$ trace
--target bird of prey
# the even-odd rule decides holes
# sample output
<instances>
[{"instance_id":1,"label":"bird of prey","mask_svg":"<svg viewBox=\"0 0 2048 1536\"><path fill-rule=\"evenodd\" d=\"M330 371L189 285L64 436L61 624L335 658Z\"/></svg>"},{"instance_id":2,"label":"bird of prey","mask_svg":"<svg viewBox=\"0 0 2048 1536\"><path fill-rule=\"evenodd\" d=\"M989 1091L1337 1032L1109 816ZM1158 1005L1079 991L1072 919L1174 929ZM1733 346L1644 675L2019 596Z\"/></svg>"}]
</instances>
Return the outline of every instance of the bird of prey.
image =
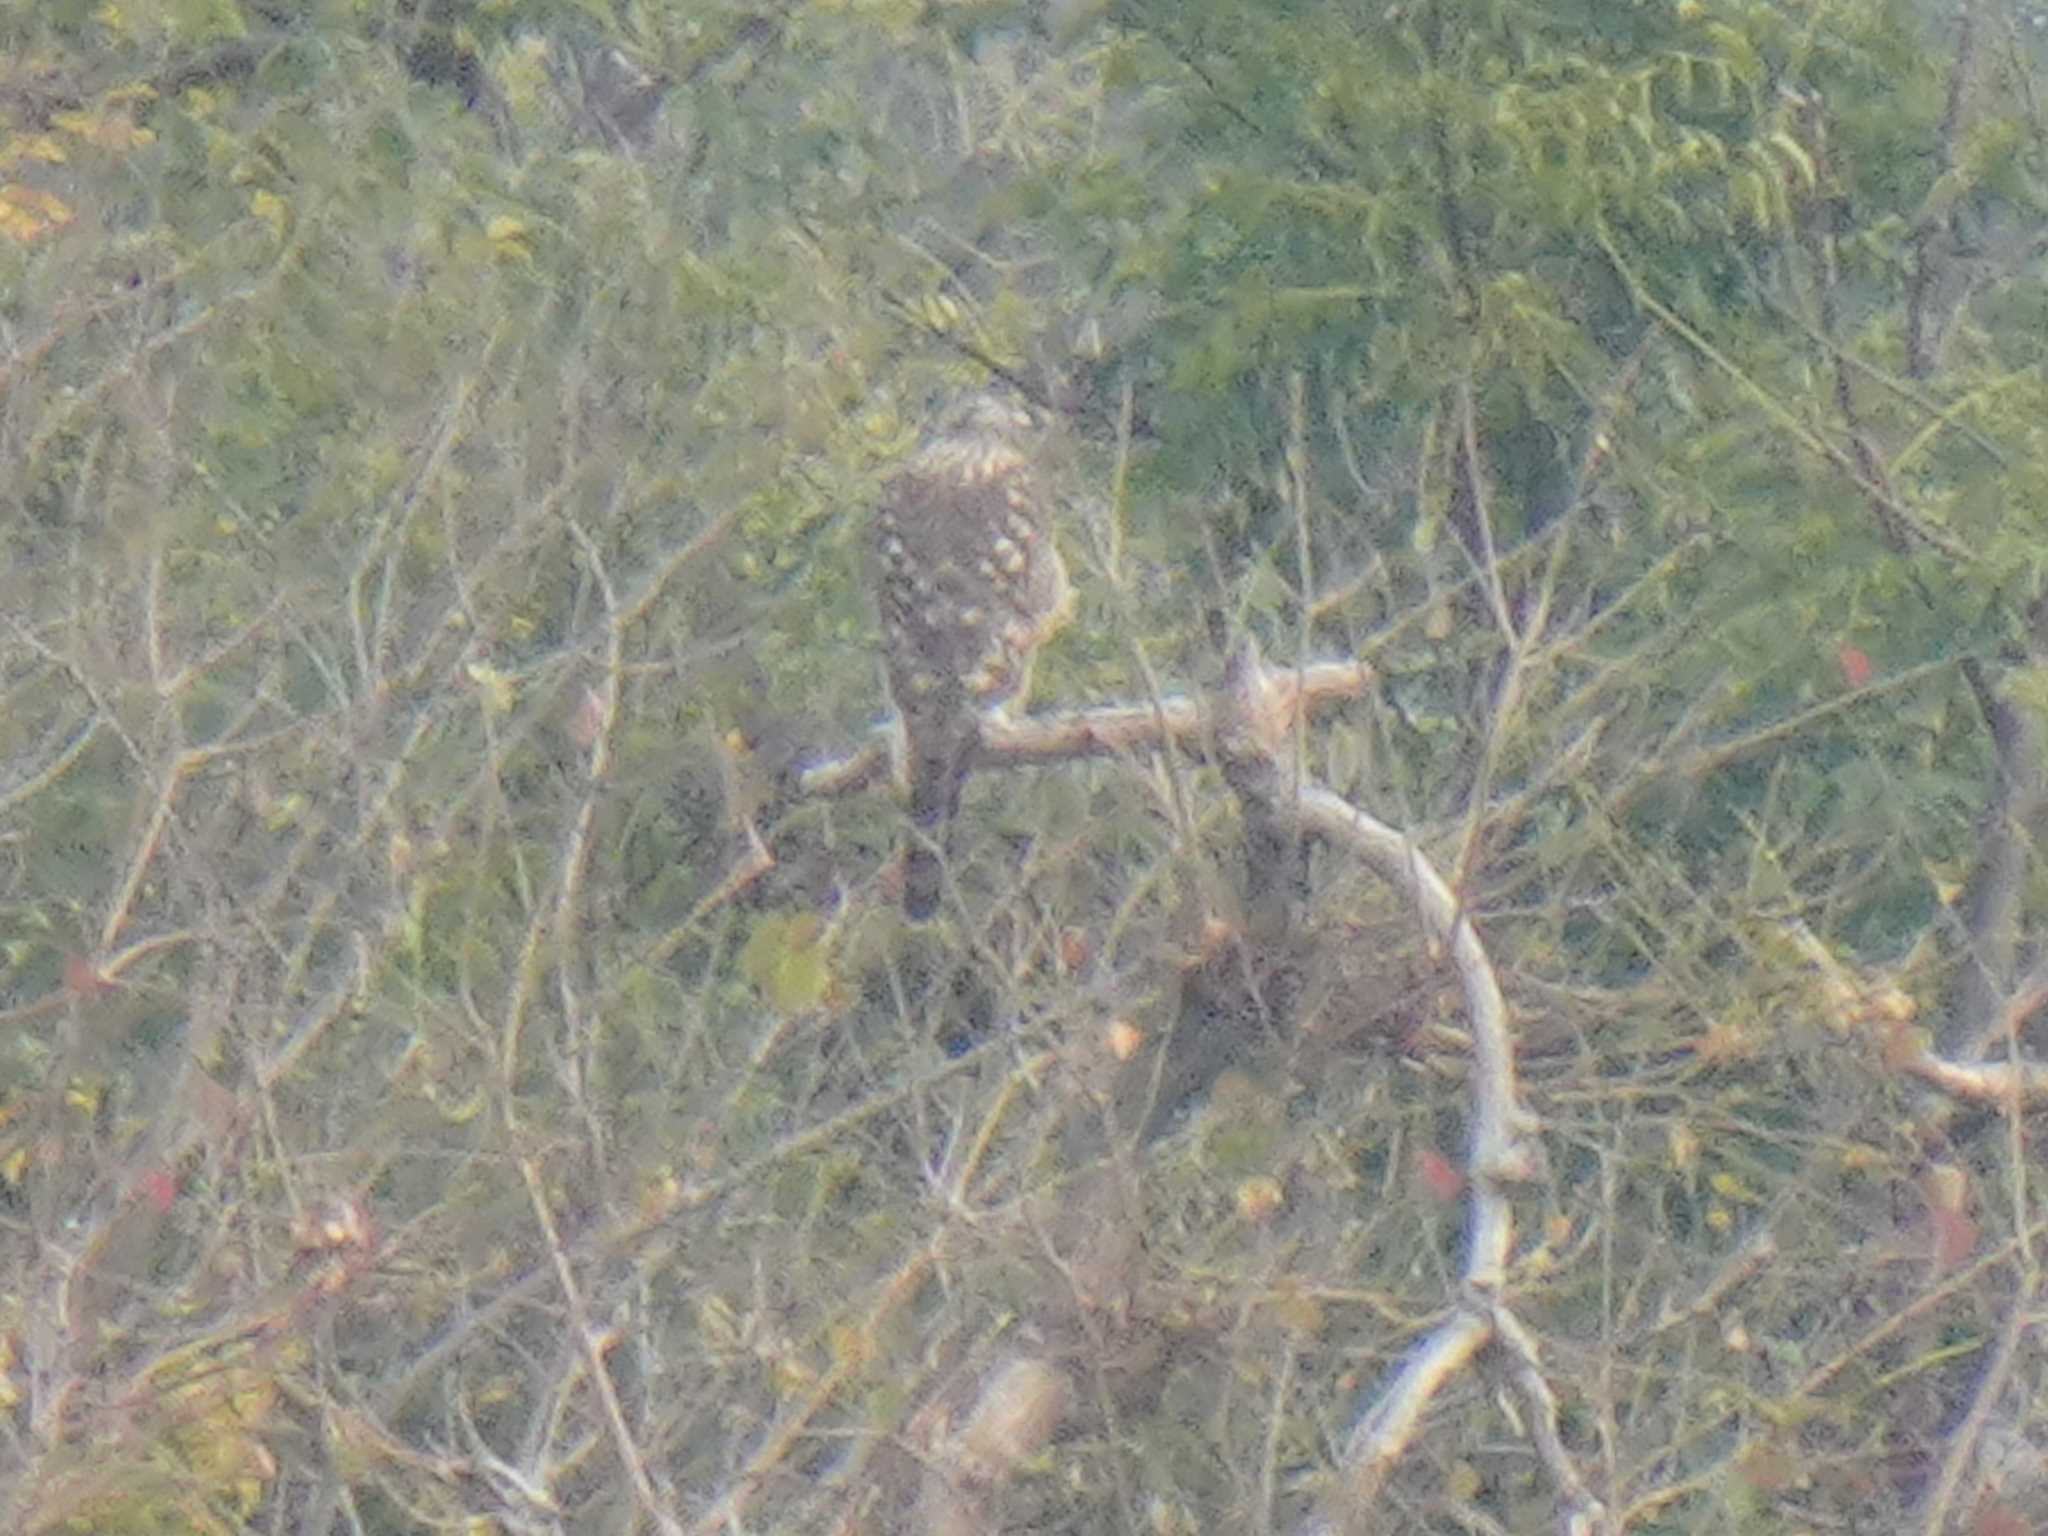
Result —
<instances>
[{"instance_id":1,"label":"bird of prey","mask_svg":"<svg viewBox=\"0 0 2048 1536\"><path fill-rule=\"evenodd\" d=\"M1000 395L981 392L957 403L888 482L872 525L870 575L880 611L886 677L905 736L912 827L902 868L905 916L921 923L939 906L946 831L958 808L986 709L1017 706L1026 690L1034 654L1070 616L1074 599L1054 540L1052 500L1031 457L1034 420L1028 409Z\"/></svg>"}]
</instances>

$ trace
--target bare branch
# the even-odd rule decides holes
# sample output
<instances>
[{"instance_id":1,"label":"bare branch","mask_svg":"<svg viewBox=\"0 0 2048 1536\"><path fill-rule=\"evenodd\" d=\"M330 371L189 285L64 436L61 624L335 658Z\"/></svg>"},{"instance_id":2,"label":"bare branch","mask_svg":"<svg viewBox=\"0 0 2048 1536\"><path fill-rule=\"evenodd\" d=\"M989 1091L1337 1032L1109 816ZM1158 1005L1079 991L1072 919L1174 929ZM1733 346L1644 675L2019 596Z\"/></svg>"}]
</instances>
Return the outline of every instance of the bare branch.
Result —
<instances>
[{"instance_id":1,"label":"bare branch","mask_svg":"<svg viewBox=\"0 0 2048 1536\"><path fill-rule=\"evenodd\" d=\"M992 714L981 719L979 744L974 761L977 768L1011 768L1103 757L1123 757L1164 748L1199 753L1213 737L1213 705L1183 694L1164 695L1157 706L1110 706L1007 718ZM1377 674L1366 664L1333 662L1310 665L1298 672L1275 673L1268 682L1272 706L1290 719L1296 711L1310 711L1326 701L1364 696ZM848 756L812 765L799 776L797 790L804 796L835 798L864 792L887 774L890 750L884 726L881 738Z\"/></svg>"}]
</instances>

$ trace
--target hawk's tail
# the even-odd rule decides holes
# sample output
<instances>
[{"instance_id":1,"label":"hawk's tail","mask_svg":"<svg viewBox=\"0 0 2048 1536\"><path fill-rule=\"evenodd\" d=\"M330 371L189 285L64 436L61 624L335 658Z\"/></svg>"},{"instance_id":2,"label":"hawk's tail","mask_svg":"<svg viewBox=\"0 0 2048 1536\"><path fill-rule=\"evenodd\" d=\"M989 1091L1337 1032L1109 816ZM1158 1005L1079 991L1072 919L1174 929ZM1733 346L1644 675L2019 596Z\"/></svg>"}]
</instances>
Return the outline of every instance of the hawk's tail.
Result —
<instances>
[{"instance_id":1,"label":"hawk's tail","mask_svg":"<svg viewBox=\"0 0 2048 1536\"><path fill-rule=\"evenodd\" d=\"M973 731L943 744L943 749L915 760L912 767L910 817L913 830L906 842L903 870L903 907L907 920L922 923L933 917L940 903L943 889L943 849L953 819L958 812L967 777L968 760L978 737Z\"/></svg>"}]
</instances>

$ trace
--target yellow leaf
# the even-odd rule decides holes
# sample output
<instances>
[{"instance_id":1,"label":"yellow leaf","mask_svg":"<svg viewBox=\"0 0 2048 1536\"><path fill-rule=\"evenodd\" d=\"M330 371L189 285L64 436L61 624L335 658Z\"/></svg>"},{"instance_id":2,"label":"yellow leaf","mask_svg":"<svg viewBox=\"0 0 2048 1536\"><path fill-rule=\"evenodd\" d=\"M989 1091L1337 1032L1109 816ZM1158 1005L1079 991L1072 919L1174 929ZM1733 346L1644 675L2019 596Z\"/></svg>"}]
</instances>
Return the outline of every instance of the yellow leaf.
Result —
<instances>
[{"instance_id":1,"label":"yellow leaf","mask_svg":"<svg viewBox=\"0 0 2048 1536\"><path fill-rule=\"evenodd\" d=\"M155 141L154 131L138 127L124 115L74 111L54 113L50 120L52 127L105 149L119 151L144 146Z\"/></svg>"},{"instance_id":2,"label":"yellow leaf","mask_svg":"<svg viewBox=\"0 0 2048 1536\"><path fill-rule=\"evenodd\" d=\"M288 204L273 193L266 190L259 190L250 198L250 211L253 216L270 226L274 234L282 238L289 216Z\"/></svg>"},{"instance_id":3,"label":"yellow leaf","mask_svg":"<svg viewBox=\"0 0 2048 1536\"><path fill-rule=\"evenodd\" d=\"M309 804L308 798L304 793L295 791L274 802L265 815L264 820L268 831L278 831L297 823L304 814Z\"/></svg>"},{"instance_id":4,"label":"yellow leaf","mask_svg":"<svg viewBox=\"0 0 2048 1536\"><path fill-rule=\"evenodd\" d=\"M519 219L501 215L490 220L486 227L486 237L499 255L523 260L531 258L531 250L526 240L527 226Z\"/></svg>"},{"instance_id":5,"label":"yellow leaf","mask_svg":"<svg viewBox=\"0 0 2048 1536\"><path fill-rule=\"evenodd\" d=\"M516 682L510 675L485 663L473 662L466 667L467 674L478 686L483 696L486 709L493 714L504 714L511 710L516 700Z\"/></svg>"},{"instance_id":6,"label":"yellow leaf","mask_svg":"<svg viewBox=\"0 0 2048 1536\"><path fill-rule=\"evenodd\" d=\"M0 186L0 227L23 244L33 241L51 229L60 228L71 221L73 214L68 205L52 194L18 183Z\"/></svg>"},{"instance_id":7,"label":"yellow leaf","mask_svg":"<svg viewBox=\"0 0 2048 1536\"><path fill-rule=\"evenodd\" d=\"M51 164L61 164L66 162L67 156L63 146L55 139L48 135L36 135L21 141L9 148L4 157L7 164L19 159L33 160Z\"/></svg>"},{"instance_id":8,"label":"yellow leaf","mask_svg":"<svg viewBox=\"0 0 2048 1536\"><path fill-rule=\"evenodd\" d=\"M1816 166L1804 147L1788 133L1781 130L1770 135L1767 141L1778 150L1783 158L1792 165L1807 188L1815 187L1818 179Z\"/></svg>"},{"instance_id":9,"label":"yellow leaf","mask_svg":"<svg viewBox=\"0 0 2048 1536\"><path fill-rule=\"evenodd\" d=\"M642 1220L649 1222L662 1220L674 1213L681 1203L683 1187L672 1168L665 1166L656 1171L654 1176L642 1186L639 1198L639 1212Z\"/></svg>"},{"instance_id":10,"label":"yellow leaf","mask_svg":"<svg viewBox=\"0 0 2048 1536\"><path fill-rule=\"evenodd\" d=\"M1713 1191L1725 1199L1744 1204L1757 1204L1760 1197L1731 1173L1723 1171L1710 1176L1709 1184Z\"/></svg>"}]
</instances>

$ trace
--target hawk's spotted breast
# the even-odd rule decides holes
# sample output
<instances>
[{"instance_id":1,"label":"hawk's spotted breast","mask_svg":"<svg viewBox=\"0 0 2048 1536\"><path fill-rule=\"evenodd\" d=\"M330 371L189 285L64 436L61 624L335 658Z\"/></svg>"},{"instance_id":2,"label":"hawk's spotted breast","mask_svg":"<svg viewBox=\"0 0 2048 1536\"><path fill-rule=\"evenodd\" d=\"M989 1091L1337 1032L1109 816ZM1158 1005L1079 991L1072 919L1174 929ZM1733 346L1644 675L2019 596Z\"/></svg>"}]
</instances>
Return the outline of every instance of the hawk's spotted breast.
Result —
<instances>
[{"instance_id":1,"label":"hawk's spotted breast","mask_svg":"<svg viewBox=\"0 0 2048 1536\"><path fill-rule=\"evenodd\" d=\"M1053 540L1051 502L1027 453L1032 421L1023 407L983 394L958 406L888 484L872 530L872 572L879 603L889 684L907 739L913 832L904 865L904 907L914 921L930 917L941 894L940 850L946 826L957 809L978 735L980 710L1013 703L1026 691L1033 654L1066 620L1073 604L1066 572Z\"/></svg>"}]
</instances>

